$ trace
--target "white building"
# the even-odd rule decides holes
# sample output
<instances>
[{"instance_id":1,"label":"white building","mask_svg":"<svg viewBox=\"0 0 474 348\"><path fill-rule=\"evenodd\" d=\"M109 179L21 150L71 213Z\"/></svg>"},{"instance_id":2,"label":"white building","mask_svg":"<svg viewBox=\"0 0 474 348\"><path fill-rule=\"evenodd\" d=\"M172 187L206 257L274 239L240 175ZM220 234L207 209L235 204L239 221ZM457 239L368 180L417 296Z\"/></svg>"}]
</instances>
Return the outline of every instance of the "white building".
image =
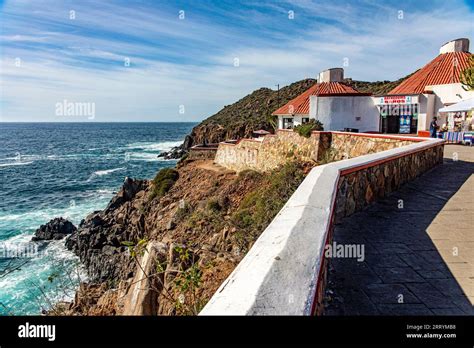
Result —
<instances>
[{"instance_id":1,"label":"white building","mask_svg":"<svg viewBox=\"0 0 474 348\"><path fill-rule=\"evenodd\" d=\"M469 59L471 55L469 51L469 40L464 38L450 41L440 48L439 55L392 90L386 96L374 97L374 104L378 107L380 115L380 132L385 133L415 133L429 130L429 125L434 116L438 116L438 109L474 97L474 92L463 89L460 80L460 73L469 66ZM443 115L437 124L441 124L446 122Z\"/></svg>"},{"instance_id":2,"label":"white building","mask_svg":"<svg viewBox=\"0 0 474 348\"><path fill-rule=\"evenodd\" d=\"M466 99L474 98L474 92L463 89L460 79L461 72L469 66L469 39L457 39L443 45L438 56L413 74L384 96L376 97L366 93L362 93L343 83L343 68L337 68L329 69L320 73L316 84L303 93L275 111L273 115L278 115L278 128L283 129L288 129L308 121L313 118L321 121L325 130L342 130L348 128L354 128L362 132L401 133L415 133L429 130L429 124L434 116L438 116L439 109ZM439 124L446 122L445 115L441 115Z\"/></svg>"},{"instance_id":3,"label":"white building","mask_svg":"<svg viewBox=\"0 0 474 348\"><path fill-rule=\"evenodd\" d=\"M347 85L342 82L344 78L342 68L334 68L323 71L319 75L318 82L303 93L275 111L273 114L278 116L278 127L281 129L288 129L306 122L311 118L321 121L325 130L343 130L346 128L354 128L360 131L379 131L378 125L379 115L378 111L374 106L370 93L362 93Z\"/></svg>"}]
</instances>

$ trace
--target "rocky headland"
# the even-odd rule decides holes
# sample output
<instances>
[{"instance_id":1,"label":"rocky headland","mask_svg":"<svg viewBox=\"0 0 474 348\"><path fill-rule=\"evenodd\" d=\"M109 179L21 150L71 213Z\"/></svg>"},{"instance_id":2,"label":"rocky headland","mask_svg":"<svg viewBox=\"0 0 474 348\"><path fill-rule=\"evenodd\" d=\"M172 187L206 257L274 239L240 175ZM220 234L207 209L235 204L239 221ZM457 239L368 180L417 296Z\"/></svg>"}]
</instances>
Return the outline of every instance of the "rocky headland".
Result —
<instances>
[{"instance_id":1,"label":"rocky headland","mask_svg":"<svg viewBox=\"0 0 474 348\"><path fill-rule=\"evenodd\" d=\"M66 247L75 253L85 267L89 276L87 283L80 284L74 301L57 305L49 314L82 315L119 315L123 314L170 315L196 314L240 261L256 239L280 209L308 172L313 164L291 163L269 175L248 171L239 174L216 166L209 160L181 161L176 169L165 169L158 173L154 180L137 180L126 178L121 189L104 210L93 212L82 221L74 232L66 238Z\"/></svg>"}]
</instances>

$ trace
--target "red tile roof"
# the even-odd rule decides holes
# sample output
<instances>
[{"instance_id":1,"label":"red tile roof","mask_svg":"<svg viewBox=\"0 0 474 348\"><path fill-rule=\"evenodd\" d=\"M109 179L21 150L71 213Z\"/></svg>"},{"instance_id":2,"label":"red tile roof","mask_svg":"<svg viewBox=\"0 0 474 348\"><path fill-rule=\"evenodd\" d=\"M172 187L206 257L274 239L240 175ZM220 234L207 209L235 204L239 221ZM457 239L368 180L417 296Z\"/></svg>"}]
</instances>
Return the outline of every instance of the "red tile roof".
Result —
<instances>
[{"instance_id":1,"label":"red tile roof","mask_svg":"<svg viewBox=\"0 0 474 348\"><path fill-rule=\"evenodd\" d=\"M281 107L272 113L275 115L309 114L310 95L327 96L366 96L371 94L366 93L362 93L349 86L339 82L325 82L321 83L317 83L304 92Z\"/></svg>"},{"instance_id":2,"label":"red tile roof","mask_svg":"<svg viewBox=\"0 0 474 348\"><path fill-rule=\"evenodd\" d=\"M412 94L420 94L424 92L427 86L447 84L460 82L460 73L469 66L469 58L472 54L468 52L449 52L439 55L423 67L388 93L389 95Z\"/></svg>"}]
</instances>

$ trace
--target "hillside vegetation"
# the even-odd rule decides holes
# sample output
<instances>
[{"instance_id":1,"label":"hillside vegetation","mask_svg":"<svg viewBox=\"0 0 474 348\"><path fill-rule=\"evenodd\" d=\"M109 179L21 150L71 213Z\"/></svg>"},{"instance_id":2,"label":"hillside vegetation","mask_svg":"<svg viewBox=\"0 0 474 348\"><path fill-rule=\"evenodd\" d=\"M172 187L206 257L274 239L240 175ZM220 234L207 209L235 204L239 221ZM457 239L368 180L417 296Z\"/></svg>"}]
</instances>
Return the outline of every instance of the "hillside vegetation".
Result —
<instances>
[{"instance_id":1,"label":"hillside vegetation","mask_svg":"<svg viewBox=\"0 0 474 348\"><path fill-rule=\"evenodd\" d=\"M251 136L253 130L263 129L273 131L273 126L271 120L271 114L279 107L285 104L303 92L316 83L316 79L305 79L293 83L280 89L280 91L274 90L267 88L261 88L244 97L233 104L224 106L220 111L204 120L192 130L191 134L192 142L188 142L188 146L195 144L199 144L204 142L213 143L231 139L237 139ZM355 88L361 92L369 92L375 95L381 95L385 94L411 75L405 77L395 81L378 81L374 82L360 81L349 79L345 79L345 83Z\"/></svg>"}]
</instances>

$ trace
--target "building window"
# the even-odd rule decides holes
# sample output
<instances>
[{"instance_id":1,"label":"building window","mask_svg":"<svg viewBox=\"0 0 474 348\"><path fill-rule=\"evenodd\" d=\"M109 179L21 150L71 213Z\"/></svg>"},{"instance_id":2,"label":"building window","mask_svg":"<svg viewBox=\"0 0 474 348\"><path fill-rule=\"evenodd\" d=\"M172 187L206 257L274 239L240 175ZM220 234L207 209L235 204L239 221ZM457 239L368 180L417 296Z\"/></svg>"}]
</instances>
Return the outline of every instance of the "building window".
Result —
<instances>
[{"instance_id":1,"label":"building window","mask_svg":"<svg viewBox=\"0 0 474 348\"><path fill-rule=\"evenodd\" d=\"M309 118L302 118L302 124L308 123L309 122Z\"/></svg>"},{"instance_id":2,"label":"building window","mask_svg":"<svg viewBox=\"0 0 474 348\"><path fill-rule=\"evenodd\" d=\"M293 118L283 118L283 129L292 129L293 127Z\"/></svg>"}]
</instances>

